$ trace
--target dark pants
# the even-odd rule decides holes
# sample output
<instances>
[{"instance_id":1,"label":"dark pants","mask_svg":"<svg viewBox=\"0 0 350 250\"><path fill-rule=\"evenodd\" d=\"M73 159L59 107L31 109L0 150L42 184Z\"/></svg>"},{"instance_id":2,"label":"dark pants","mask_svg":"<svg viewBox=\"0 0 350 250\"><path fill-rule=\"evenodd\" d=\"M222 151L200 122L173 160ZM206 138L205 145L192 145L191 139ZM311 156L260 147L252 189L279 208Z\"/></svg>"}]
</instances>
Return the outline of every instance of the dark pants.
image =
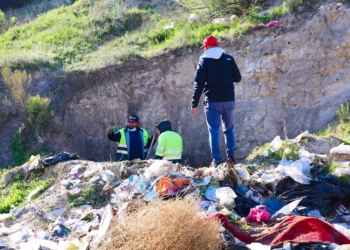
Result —
<instances>
[{"instance_id":1,"label":"dark pants","mask_svg":"<svg viewBox=\"0 0 350 250\"><path fill-rule=\"evenodd\" d=\"M229 102L207 102L205 106L205 111L208 129L209 131L209 138L211 150L212 157L215 163L220 164L222 161L222 157L220 153L220 130L221 122L223 127L223 131L225 138L226 152L229 157L235 155L236 148L235 144L234 131L234 114L235 104L234 100Z\"/></svg>"}]
</instances>

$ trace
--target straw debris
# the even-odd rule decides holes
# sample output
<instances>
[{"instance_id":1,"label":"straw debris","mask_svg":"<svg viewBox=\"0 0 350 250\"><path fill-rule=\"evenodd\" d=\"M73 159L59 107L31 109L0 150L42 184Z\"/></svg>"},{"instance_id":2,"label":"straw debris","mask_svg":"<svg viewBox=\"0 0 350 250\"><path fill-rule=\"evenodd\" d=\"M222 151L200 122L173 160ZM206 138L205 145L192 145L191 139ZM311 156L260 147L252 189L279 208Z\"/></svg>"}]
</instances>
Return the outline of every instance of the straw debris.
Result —
<instances>
[{"instance_id":1,"label":"straw debris","mask_svg":"<svg viewBox=\"0 0 350 250\"><path fill-rule=\"evenodd\" d=\"M109 235L107 236L108 240L101 245L102 250L118 249L133 250L141 249L145 250L150 249L154 250L159 249L197 249L206 250L221 249L222 241L219 236L221 225L218 220L206 220L199 215L199 207L190 200L174 199L176 200L161 200L150 203L128 217L126 224L122 223L116 218L111 223Z\"/></svg>"}]
</instances>

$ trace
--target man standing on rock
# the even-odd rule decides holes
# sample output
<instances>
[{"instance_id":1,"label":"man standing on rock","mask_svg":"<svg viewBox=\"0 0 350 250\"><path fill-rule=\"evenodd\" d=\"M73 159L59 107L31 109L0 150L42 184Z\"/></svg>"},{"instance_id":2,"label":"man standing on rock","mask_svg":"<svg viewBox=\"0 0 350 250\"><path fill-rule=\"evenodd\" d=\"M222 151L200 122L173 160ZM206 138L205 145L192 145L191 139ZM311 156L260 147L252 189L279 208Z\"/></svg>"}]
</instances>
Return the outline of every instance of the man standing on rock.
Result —
<instances>
[{"instance_id":1,"label":"man standing on rock","mask_svg":"<svg viewBox=\"0 0 350 250\"><path fill-rule=\"evenodd\" d=\"M234 82L241 82L241 75L233 57L225 53L225 50L219 48L217 39L213 36L208 36L203 41L204 52L201 56L197 68L197 73L195 78L191 112L196 115L198 111L198 102L203 91L205 96L205 110L212 156L213 160L211 166L217 167L222 161L222 157L220 153L220 126L222 121L226 145L226 152L230 161L236 163L234 157L236 148L234 134L234 117L235 101Z\"/></svg>"},{"instance_id":2,"label":"man standing on rock","mask_svg":"<svg viewBox=\"0 0 350 250\"><path fill-rule=\"evenodd\" d=\"M139 119L136 115L129 116L127 126L123 128L118 131L112 131L111 127L108 127L107 130L109 140L118 142L116 157L116 161L121 161L139 159L143 160L146 159L146 149L149 148L152 140L149 137L147 132L145 129L138 127L140 126ZM159 135L155 134L154 136L156 137Z\"/></svg>"}]
</instances>

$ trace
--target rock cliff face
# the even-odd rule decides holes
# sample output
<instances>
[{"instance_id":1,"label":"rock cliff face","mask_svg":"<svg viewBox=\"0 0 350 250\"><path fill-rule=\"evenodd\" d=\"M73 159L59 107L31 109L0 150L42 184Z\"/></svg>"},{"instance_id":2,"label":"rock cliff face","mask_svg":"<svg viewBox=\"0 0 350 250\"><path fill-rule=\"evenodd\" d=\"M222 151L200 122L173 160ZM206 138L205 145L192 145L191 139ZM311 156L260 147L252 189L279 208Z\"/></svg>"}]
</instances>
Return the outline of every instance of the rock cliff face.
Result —
<instances>
[{"instance_id":1,"label":"rock cliff face","mask_svg":"<svg viewBox=\"0 0 350 250\"><path fill-rule=\"evenodd\" d=\"M233 41L221 45L228 53L234 55L243 77L242 82L235 84L236 99L235 131L238 157L244 157L256 146L271 140L277 135L284 136L284 123L288 137L292 138L302 131L308 130L314 132L326 126L334 117L334 112L339 104L350 100L350 8L343 5L331 4L320 7L316 13L307 13L299 16L289 15L280 20L278 28L272 27L239 37ZM62 148L79 153L82 157L95 160L115 160L115 144L107 139L105 131L108 125L123 127L129 113L139 114L143 126L150 132L158 121L168 118L172 123L174 130L179 132L184 138L184 158L186 162L195 165L208 164L211 160L206 123L201 102L199 115L194 116L189 112L195 71L201 49L183 49L148 60L144 60L106 68L92 73L86 77L66 78L66 84L80 86L66 104L63 119L63 129L61 133L51 135L58 150Z\"/></svg>"},{"instance_id":2,"label":"rock cliff face","mask_svg":"<svg viewBox=\"0 0 350 250\"><path fill-rule=\"evenodd\" d=\"M291 138L306 130L314 132L326 126L334 117L334 112L339 104L350 100L350 7L345 5L329 4L321 7L317 12L286 16L279 20L279 27L271 27L238 37L234 41L220 44L228 53L234 56L241 71L243 80L235 85L236 97L235 129L237 149L237 157L244 157L256 146L272 140L276 135L284 136L284 123L287 135ZM68 75L61 85L65 86L66 100L62 105L63 111L60 128L47 135L50 144L58 151L65 150L78 153L82 158L101 161L114 160L116 144L108 140L105 130L108 125L113 125L119 128L123 127L130 112L138 114L144 128L151 132L157 122L163 119L168 119L172 122L174 130L180 133L184 140L184 160L188 163L197 166L210 163L211 159L202 101L199 106L200 112L196 117L189 112L196 66L202 49L181 49L149 60L142 60L109 67L93 72L88 75L75 73Z\"/></svg>"}]
</instances>

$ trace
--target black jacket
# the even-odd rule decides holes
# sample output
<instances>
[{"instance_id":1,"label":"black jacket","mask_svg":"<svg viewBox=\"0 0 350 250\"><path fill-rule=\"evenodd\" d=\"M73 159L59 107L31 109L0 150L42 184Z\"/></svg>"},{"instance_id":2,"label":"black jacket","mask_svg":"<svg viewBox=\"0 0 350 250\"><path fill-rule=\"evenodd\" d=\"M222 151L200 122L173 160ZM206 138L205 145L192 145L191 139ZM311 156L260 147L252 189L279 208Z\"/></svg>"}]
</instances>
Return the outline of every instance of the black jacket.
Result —
<instances>
[{"instance_id":1,"label":"black jacket","mask_svg":"<svg viewBox=\"0 0 350 250\"><path fill-rule=\"evenodd\" d=\"M239 70L233 57L225 53L223 49L215 47L204 52L201 57L197 67L197 71L196 78L194 84L194 89L192 101L192 106L193 108L197 107L200 97L204 90L205 97L205 101L214 102L221 102L234 101L235 99L234 84L232 83L241 81L241 75Z\"/></svg>"},{"instance_id":2,"label":"black jacket","mask_svg":"<svg viewBox=\"0 0 350 250\"><path fill-rule=\"evenodd\" d=\"M160 133L160 134L166 131L172 131L171 128L171 122L168 120L162 120L161 122L156 125L156 126L158 129Z\"/></svg>"}]
</instances>

